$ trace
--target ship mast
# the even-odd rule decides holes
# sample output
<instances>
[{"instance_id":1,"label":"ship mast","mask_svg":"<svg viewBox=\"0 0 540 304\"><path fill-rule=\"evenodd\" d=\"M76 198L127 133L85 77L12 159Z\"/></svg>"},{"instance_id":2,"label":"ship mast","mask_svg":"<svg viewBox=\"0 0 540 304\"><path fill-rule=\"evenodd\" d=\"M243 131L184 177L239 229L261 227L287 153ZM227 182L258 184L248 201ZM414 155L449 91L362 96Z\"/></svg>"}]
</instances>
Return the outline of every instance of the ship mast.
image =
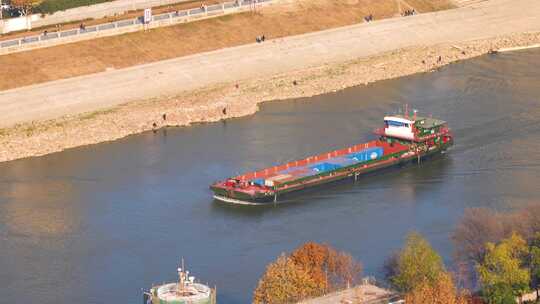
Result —
<instances>
[{"instance_id":1,"label":"ship mast","mask_svg":"<svg viewBox=\"0 0 540 304\"><path fill-rule=\"evenodd\" d=\"M177 291L179 294L183 293L185 288L186 278L188 272L186 270L185 272L184 263L184 258L182 258L181 261L181 266L178 270L179 279Z\"/></svg>"},{"instance_id":2,"label":"ship mast","mask_svg":"<svg viewBox=\"0 0 540 304\"><path fill-rule=\"evenodd\" d=\"M405 117L408 118L409 116L408 105L406 102L405 107Z\"/></svg>"}]
</instances>

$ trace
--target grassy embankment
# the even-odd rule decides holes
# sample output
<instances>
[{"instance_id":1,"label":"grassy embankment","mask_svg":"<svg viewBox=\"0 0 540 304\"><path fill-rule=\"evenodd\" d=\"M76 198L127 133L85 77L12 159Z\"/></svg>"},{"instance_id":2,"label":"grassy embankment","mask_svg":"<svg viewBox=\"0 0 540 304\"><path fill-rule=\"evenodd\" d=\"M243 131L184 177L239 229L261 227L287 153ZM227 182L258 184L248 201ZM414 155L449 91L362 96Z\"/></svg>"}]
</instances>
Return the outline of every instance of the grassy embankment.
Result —
<instances>
[{"instance_id":1,"label":"grassy embankment","mask_svg":"<svg viewBox=\"0 0 540 304\"><path fill-rule=\"evenodd\" d=\"M4 90L44 82L99 72L112 68L116 69L208 51L254 42L254 37L263 34L270 38L282 37L333 28L362 22L362 17L372 13L376 19L387 18L399 15L397 2L392 0L300 0L287 2L261 10L156 29L144 32L139 32L63 45L31 51L0 56L0 90ZM407 5L401 4L402 10L412 5L418 12L423 12L446 9L452 7L449 0L408 0Z\"/></svg>"},{"instance_id":2,"label":"grassy embankment","mask_svg":"<svg viewBox=\"0 0 540 304\"><path fill-rule=\"evenodd\" d=\"M0 34L1 40L6 40L42 34L46 30L51 33L56 31L74 29L79 28L80 23L84 23L87 26L89 26L122 20L133 19L142 16L144 10L132 10L122 13L97 19L89 18L82 20L71 21L57 24L35 27L30 30L24 30L6 33L7 34ZM181 10L190 9L195 7L199 7L203 3L210 5L222 2L222 0L186 0L188 1L177 0L182 2L174 4L160 6L151 8L154 15ZM35 3L34 13L40 13L39 3ZM51 12L53 13L59 10L61 9Z\"/></svg>"}]
</instances>

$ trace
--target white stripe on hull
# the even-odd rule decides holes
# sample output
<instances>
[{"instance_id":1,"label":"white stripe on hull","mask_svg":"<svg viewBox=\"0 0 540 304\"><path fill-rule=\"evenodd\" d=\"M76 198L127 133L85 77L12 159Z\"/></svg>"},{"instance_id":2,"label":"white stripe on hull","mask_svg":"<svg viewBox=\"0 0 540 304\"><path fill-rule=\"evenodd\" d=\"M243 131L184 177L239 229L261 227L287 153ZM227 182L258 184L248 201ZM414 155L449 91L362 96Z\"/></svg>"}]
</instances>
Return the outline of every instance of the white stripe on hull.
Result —
<instances>
[{"instance_id":1,"label":"white stripe on hull","mask_svg":"<svg viewBox=\"0 0 540 304\"><path fill-rule=\"evenodd\" d=\"M233 204L246 205L267 205L272 203L262 203L247 201L239 200L222 196L214 195L213 197L217 200L224 202Z\"/></svg>"}]
</instances>

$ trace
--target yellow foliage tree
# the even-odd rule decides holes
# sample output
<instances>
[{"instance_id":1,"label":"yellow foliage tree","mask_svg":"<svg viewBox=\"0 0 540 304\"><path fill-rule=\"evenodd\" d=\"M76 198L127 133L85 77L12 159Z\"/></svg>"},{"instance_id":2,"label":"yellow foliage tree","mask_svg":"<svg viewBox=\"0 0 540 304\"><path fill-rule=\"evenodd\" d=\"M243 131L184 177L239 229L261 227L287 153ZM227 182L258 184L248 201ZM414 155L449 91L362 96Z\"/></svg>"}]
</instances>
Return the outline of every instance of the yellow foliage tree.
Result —
<instances>
[{"instance_id":1,"label":"yellow foliage tree","mask_svg":"<svg viewBox=\"0 0 540 304\"><path fill-rule=\"evenodd\" d=\"M390 271L393 275L390 277L390 281L397 290L404 292L409 292L421 283L430 282L435 282L441 273L445 273L446 271L441 257L431 246L428 241L416 232L412 232L407 237L405 245L398 254L394 256L396 260L391 263L395 269Z\"/></svg>"},{"instance_id":2,"label":"yellow foliage tree","mask_svg":"<svg viewBox=\"0 0 540 304\"><path fill-rule=\"evenodd\" d=\"M502 303L504 298L508 302L514 297L522 295L529 290L530 277L531 273L526 264L528 259L529 251L527 243L520 235L513 233L509 238L502 240L499 244L489 243L486 244L486 253L482 262L477 265L477 269L485 298L492 303Z\"/></svg>"},{"instance_id":3,"label":"yellow foliage tree","mask_svg":"<svg viewBox=\"0 0 540 304\"><path fill-rule=\"evenodd\" d=\"M410 291L405 297L405 302L408 304L424 304L428 303L433 304L467 304L467 296L464 294L458 294L451 277L448 273L444 272L439 274L436 280L432 282L425 280Z\"/></svg>"},{"instance_id":4,"label":"yellow foliage tree","mask_svg":"<svg viewBox=\"0 0 540 304\"><path fill-rule=\"evenodd\" d=\"M308 242L299 247L291 253L290 257L293 262L307 271L316 284L318 289L322 292L328 289L327 270L327 262L330 252L328 246L323 245L311 242Z\"/></svg>"},{"instance_id":5,"label":"yellow foliage tree","mask_svg":"<svg viewBox=\"0 0 540 304\"><path fill-rule=\"evenodd\" d=\"M253 304L280 304L295 303L301 300L318 295L318 290L317 285L308 272L301 267L297 265L288 257L283 254L276 261L268 266L264 275L259 281L258 285L254 293Z\"/></svg>"}]
</instances>

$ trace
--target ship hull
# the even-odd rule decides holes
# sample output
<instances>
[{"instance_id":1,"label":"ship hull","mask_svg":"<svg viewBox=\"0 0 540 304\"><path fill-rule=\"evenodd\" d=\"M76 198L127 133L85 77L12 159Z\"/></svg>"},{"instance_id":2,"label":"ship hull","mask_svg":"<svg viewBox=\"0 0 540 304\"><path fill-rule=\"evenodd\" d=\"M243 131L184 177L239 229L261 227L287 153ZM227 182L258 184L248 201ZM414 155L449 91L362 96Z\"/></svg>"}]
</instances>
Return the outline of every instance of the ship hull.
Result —
<instances>
[{"instance_id":1,"label":"ship hull","mask_svg":"<svg viewBox=\"0 0 540 304\"><path fill-rule=\"evenodd\" d=\"M315 190L324 186L334 184L339 182L356 181L368 175L380 173L383 171L400 168L409 164L417 164L423 161L441 154L447 150L454 142L449 142L447 144L420 154L413 154L409 156L401 155L401 157L391 158L372 163L367 167L361 164L346 171L340 170L326 172L325 176L321 176L304 181L301 181L286 188L277 190L271 193L258 193L252 195L239 191L227 190L215 187L210 187L214 192L214 199L219 202L223 203L239 205L271 205L285 202L294 197L297 197L309 190Z\"/></svg>"}]
</instances>

